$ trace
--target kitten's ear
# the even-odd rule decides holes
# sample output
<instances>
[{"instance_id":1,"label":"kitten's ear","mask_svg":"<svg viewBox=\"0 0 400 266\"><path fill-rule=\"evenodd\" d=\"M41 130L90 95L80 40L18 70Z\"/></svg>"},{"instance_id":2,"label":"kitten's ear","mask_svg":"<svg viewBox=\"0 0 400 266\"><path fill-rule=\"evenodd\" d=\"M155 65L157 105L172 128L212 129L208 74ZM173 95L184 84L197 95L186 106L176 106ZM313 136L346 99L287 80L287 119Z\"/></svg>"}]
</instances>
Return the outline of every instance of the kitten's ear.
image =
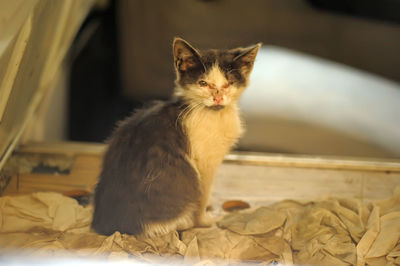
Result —
<instances>
[{"instance_id":1,"label":"kitten's ear","mask_svg":"<svg viewBox=\"0 0 400 266\"><path fill-rule=\"evenodd\" d=\"M202 66L202 64L200 60L200 53L192 46L187 42L184 40L180 38L175 38L173 42L173 49L175 68L176 66L177 71L182 72Z\"/></svg>"},{"instance_id":2,"label":"kitten's ear","mask_svg":"<svg viewBox=\"0 0 400 266\"><path fill-rule=\"evenodd\" d=\"M262 45L262 43L258 43L258 44L245 48L240 48L239 51L236 51L237 55L234 57L233 61L239 63L242 73L246 74L248 75L251 71L254 64L255 59L259 49Z\"/></svg>"}]
</instances>

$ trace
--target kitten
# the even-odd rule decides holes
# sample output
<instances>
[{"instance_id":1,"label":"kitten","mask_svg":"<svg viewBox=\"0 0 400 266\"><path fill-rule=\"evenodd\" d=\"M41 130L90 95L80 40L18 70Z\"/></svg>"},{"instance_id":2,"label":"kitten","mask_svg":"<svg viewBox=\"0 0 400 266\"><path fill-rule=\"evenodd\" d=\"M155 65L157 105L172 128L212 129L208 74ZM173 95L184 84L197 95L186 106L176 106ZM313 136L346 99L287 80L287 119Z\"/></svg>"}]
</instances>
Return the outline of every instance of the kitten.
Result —
<instances>
[{"instance_id":1,"label":"kitten","mask_svg":"<svg viewBox=\"0 0 400 266\"><path fill-rule=\"evenodd\" d=\"M182 39L175 38L173 44L174 63L177 77L174 97L169 101L155 103L151 106L138 111L130 117L120 123L110 139L108 149L105 155L103 166L95 192L94 203L94 213L92 227L100 234L110 235L116 231L134 235L151 236L165 234L173 230L184 230L195 226L206 227L212 225L213 219L206 210L215 173L225 156L241 135L242 129L237 103L240 96L247 86L255 58L261 44L245 48L238 48L230 50L209 50L201 52Z\"/></svg>"}]
</instances>

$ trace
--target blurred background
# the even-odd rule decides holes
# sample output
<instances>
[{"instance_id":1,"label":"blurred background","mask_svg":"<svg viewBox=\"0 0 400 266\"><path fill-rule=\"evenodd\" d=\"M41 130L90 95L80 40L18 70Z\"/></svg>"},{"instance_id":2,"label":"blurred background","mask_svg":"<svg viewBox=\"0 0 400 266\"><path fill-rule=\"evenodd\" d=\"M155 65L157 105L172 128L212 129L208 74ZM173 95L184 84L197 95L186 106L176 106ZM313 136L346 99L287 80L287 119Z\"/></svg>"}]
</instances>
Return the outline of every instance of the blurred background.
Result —
<instances>
[{"instance_id":1,"label":"blurred background","mask_svg":"<svg viewBox=\"0 0 400 266\"><path fill-rule=\"evenodd\" d=\"M92 11L86 19L72 45L65 68L64 74L50 100L51 105L36 139L104 142L113 130L115 123L130 114L147 100L168 98L173 89L174 76L171 44L174 36L180 36L199 48L230 48L263 42L251 78L251 83L240 103L247 130L237 149L251 151L324 155L382 157L400 157L400 0L348 0L338 1L316 0L175 0L171 1L155 0L110 0Z\"/></svg>"}]
</instances>

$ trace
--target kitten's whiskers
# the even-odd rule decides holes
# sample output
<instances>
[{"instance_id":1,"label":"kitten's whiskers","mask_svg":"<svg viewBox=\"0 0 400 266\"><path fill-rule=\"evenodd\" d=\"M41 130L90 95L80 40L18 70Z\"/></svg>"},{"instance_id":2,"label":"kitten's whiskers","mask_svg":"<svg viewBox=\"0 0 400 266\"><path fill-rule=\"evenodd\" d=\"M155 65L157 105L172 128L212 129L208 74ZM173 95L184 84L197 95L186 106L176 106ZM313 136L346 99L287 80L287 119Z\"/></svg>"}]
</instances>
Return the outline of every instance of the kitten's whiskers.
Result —
<instances>
[{"instance_id":1,"label":"kitten's whiskers","mask_svg":"<svg viewBox=\"0 0 400 266\"><path fill-rule=\"evenodd\" d=\"M178 120L179 120L183 121L190 113L202 106L202 103L200 102L193 102L185 107L179 114L176 120L175 125L177 127Z\"/></svg>"}]
</instances>

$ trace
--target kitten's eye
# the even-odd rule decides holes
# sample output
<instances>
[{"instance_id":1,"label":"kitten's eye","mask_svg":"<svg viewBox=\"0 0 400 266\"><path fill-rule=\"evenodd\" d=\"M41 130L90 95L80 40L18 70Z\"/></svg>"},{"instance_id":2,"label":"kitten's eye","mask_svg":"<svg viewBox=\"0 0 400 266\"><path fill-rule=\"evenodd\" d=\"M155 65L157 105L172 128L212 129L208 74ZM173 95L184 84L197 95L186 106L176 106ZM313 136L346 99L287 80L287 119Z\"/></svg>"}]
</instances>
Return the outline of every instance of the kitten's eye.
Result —
<instances>
[{"instance_id":1,"label":"kitten's eye","mask_svg":"<svg viewBox=\"0 0 400 266\"><path fill-rule=\"evenodd\" d=\"M199 83L200 86L204 87L208 85L206 81L202 80L200 80Z\"/></svg>"}]
</instances>

